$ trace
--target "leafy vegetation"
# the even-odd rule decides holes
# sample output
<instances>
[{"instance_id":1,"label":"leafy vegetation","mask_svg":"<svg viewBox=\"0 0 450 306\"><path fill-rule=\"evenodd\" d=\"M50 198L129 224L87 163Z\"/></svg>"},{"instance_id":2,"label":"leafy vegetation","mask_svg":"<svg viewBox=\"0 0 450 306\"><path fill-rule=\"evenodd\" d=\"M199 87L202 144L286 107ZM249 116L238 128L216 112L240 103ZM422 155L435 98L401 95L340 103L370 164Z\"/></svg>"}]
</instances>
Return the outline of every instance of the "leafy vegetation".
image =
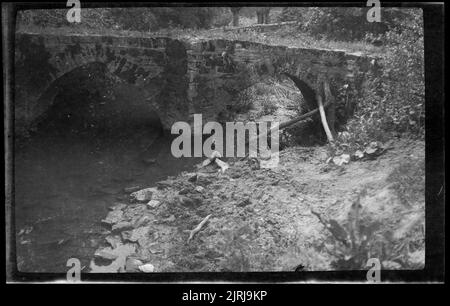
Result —
<instances>
[{"instance_id":1,"label":"leafy vegetation","mask_svg":"<svg viewBox=\"0 0 450 306\"><path fill-rule=\"evenodd\" d=\"M76 27L80 29L97 29L106 28L114 30L149 31L154 31L163 28L170 27L193 28L209 28L216 25L217 19L223 20L225 8L193 7L133 7L129 8L101 8L91 9L87 8L82 10L82 22L79 24L70 24L66 19L67 10L60 9L56 10L29 10L21 12L18 16L18 24L23 26L54 27Z\"/></svg>"},{"instance_id":2,"label":"leafy vegetation","mask_svg":"<svg viewBox=\"0 0 450 306\"><path fill-rule=\"evenodd\" d=\"M383 35L383 39L388 46L381 62L382 69L379 74L368 75L362 91L350 93L356 99L354 115L347 124L345 133L341 133L335 146L340 146L344 145L353 151L362 148L372 141L378 141L385 142L393 136L406 136L424 139L425 129L424 71L423 42L423 26L421 14L417 11L410 11L410 19L403 21Z\"/></svg>"}]
</instances>

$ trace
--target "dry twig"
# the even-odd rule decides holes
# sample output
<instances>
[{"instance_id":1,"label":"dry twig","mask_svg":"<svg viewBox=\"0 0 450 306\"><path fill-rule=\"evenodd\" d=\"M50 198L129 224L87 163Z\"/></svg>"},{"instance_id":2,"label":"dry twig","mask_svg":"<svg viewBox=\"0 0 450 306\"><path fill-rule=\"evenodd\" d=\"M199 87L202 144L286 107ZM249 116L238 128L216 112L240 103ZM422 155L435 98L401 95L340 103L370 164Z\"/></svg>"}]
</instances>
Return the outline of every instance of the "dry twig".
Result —
<instances>
[{"instance_id":1,"label":"dry twig","mask_svg":"<svg viewBox=\"0 0 450 306\"><path fill-rule=\"evenodd\" d=\"M190 231L190 234L188 239L187 242L188 243L192 240L197 232L199 232L209 219L211 217L211 213L210 215L206 216L194 229Z\"/></svg>"}]
</instances>

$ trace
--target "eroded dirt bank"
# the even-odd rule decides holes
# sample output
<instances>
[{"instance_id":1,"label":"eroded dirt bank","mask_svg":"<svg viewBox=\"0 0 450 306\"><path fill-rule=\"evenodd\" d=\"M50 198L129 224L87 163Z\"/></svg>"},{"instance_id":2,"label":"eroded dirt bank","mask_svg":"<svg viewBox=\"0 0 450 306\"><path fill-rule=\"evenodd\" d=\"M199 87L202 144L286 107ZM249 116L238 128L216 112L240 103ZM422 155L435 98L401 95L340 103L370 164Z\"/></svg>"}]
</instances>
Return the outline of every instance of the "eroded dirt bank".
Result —
<instances>
[{"instance_id":1,"label":"eroded dirt bank","mask_svg":"<svg viewBox=\"0 0 450 306\"><path fill-rule=\"evenodd\" d=\"M298 268L309 270L362 269L369 257L379 258L384 267L394 269L416 269L424 266L425 154L424 141L396 140L382 155L370 160L355 161L339 166L327 162L327 147L291 147L281 152L279 167L272 169L261 169L254 160L228 161L230 166L224 173L212 165L199 169L195 172L183 172L179 175L149 186L149 190L128 195L136 190L123 187L128 200L112 203L109 214L102 222L107 229L105 238L90 265L91 272L136 272L146 264L147 272L222 271L288 271ZM206 224L189 240L190 232L210 214Z\"/></svg>"}]
</instances>

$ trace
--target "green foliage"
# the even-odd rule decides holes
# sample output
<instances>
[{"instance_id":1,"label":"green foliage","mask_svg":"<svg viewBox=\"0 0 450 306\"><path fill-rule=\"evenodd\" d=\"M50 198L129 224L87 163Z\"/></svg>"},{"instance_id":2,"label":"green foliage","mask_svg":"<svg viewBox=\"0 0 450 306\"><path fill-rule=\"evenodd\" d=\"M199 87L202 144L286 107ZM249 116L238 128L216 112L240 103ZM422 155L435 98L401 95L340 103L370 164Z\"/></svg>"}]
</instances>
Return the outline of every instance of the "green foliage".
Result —
<instances>
[{"instance_id":1,"label":"green foliage","mask_svg":"<svg viewBox=\"0 0 450 306\"><path fill-rule=\"evenodd\" d=\"M382 36L388 45L381 63L381 72L369 74L360 93L351 93L356 99L356 109L353 117L347 124L347 132L338 137L337 142L351 147L356 150L366 145L372 141L379 141L384 142L392 136L408 135L414 137L423 138L425 125L424 76L424 55L423 26L421 12L409 10L410 16Z\"/></svg>"},{"instance_id":2,"label":"green foliage","mask_svg":"<svg viewBox=\"0 0 450 306\"><path fill-rule=\"evenodd\" d=\"M279 22L294 21L298 21L300 22L304 20L305 8L295 7L284 7L281 12L277 17L277 21Z\"/></svg>"},{"instance_id":3,"label":"green foliage","mask_svg":"<svg viewBox=\"0 0 450 306\"><path fill-rule=\"evenodd\" d=\"M410 14L408 9L392 8L381 8L381 22L367 22L367 15L369 8L348 7L346 8L338 7L318 7L306 8L291 7L284 8L278 18L279 21L298 21L301 25L301 29L307 32L314 37L348 41L364 39L368 34L376 36L386 33L387 31L396 27L400 21L410 21Z\"/></svg>"},{"instance_id":4,"label":"green foliage","mask_svg":"<svg viewBox=\"0 0 450 306\"><path fill-rule=\"evenodd\" d=\"M133 8L100 8L92 9L86 8L81 10L81 23L77 24L71 24L67 21L66 16L67 10L60 9L56 10L29 10L18 13L18 23L19 27L33 26L44 27L56 27L69 26L91 29L105 29L103 28L137 31L152 31L164 28L176 26L183 28L209 28L216 22L219 16L219 23L224 24L224 8L194 7L190 8L178 7L137 7Z\"/></svg>"}]
</instances>

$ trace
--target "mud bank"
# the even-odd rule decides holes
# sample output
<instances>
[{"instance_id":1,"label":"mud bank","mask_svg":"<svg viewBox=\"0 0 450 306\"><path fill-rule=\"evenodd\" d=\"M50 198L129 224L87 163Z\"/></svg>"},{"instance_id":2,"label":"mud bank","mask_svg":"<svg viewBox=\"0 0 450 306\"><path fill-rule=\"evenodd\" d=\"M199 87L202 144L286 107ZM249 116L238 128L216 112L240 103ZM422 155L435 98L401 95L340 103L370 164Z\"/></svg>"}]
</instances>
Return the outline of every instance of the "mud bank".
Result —
<instances>
[{"instance_id":1,"label":"mud bank","mask_svg":"<svg viewBox=\"0 0 450 306\"><path fill-rule=\"evenodd\" d=\"M102 221L105 231L103 240L90 264L90 272L139 272L143 264L151 265L153 272L246 271L293 271L300 265L307 270L364 269L368 257L378 257L386 269L418 269L424 266L424 212L425 208L424 185L425 143L418 141L398 140L382 155L372 160L355 161L339 166L326 163L328 157L326 147L291 147L281 152L279 167L272 169L261 169L254 160L229 160L230 168L223 173L212 165L147 185L147 192L132 195L130 188L125 192L126 200L111 202L110 212ZM189 241L190 232L209 215L209 219Z\"/></svg>"}]
</instances>

